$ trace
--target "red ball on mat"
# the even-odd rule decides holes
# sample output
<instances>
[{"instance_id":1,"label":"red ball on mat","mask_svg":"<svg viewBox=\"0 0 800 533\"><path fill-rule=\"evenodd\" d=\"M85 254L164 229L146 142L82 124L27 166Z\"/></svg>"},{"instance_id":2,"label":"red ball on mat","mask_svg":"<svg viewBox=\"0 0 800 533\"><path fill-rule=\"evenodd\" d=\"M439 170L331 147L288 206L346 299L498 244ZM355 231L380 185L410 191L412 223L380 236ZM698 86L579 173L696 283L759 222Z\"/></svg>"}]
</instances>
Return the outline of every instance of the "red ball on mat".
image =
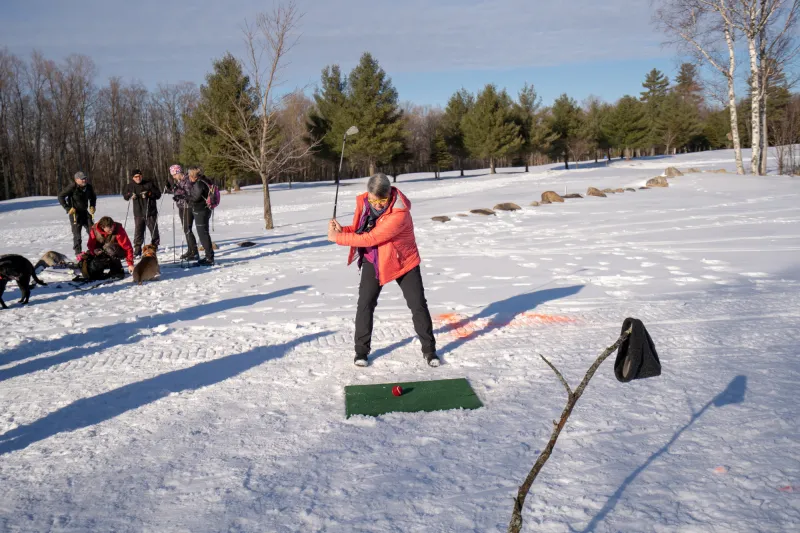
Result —
<instances>
[{"instance_id":1,"label":"red ball on mat","mask_svg":"<svg viewBox=\"0 0 800 533\"><path fill-rule=\"evenodd\" d=\"M402 395L403 394L403 390L401 386L397 385L392 388L392 393L393 395L398 397Z\"/></svg>"}]
</instances>

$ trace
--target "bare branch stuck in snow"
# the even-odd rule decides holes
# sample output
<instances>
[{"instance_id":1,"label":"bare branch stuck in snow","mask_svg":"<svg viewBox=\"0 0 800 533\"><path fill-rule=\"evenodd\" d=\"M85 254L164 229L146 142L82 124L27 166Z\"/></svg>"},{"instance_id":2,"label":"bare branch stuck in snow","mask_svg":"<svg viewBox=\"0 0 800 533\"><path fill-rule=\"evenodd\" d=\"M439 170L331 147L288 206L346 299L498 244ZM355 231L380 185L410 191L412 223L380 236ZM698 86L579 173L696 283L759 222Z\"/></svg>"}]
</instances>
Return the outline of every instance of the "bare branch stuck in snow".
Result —
<instances>
[{"instance_id":1,"label":"bare branch stuck in snow","mask_svg":"<svg viewBox=\"0 0 800 533\"><path fill-rule=\"evenodd\" d=\"M616 342L604 350L597 358L587 371L577 389L573 393L562 374L545 357L539 355L555 373L568 392L568 400L559 420L554 422L554 428L547 446L540 454L525 480L518 490L518 494L514 501L512 516L508 529L508 533L520 533L523 523L522 515L525 499L533 483L544 465L549 458L562 431L573 409L600 365L612 354L631 333L630 327L620 335Z\"/></svg>"}]
</instances>

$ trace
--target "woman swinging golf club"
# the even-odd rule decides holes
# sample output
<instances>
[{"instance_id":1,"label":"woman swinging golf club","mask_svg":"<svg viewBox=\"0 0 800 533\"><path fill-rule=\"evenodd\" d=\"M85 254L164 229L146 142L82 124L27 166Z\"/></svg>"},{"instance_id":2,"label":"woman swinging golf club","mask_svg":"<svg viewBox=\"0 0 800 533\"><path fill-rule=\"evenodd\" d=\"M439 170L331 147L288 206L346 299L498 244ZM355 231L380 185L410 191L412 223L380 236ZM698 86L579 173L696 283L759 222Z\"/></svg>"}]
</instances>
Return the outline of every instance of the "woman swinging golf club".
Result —
<instances>
[{"instance_id":1,"label":"woman swinging golf club","mask_svg":"<svg viewBox=\"0 0 800 533\"><path fill-rule=\"evenodd\" d=\"M364 367L368 365L373 325L373 316L382 287L394 280L399 284L412 315L413 324L421 342L423 357L427 364L434 367L439 366L431 317L425 297L420 268L420 256L416 245L412 218L410 212L411 204L407 197L392 185L386 174L378 173L369 179L366 192L358 196L352 225L343 227L333 218L329 224L328 239L337 244L350 247L348 266L358 257L358 264L361 270L355 334L355 365Z\"/></svg>"}]
</instances>

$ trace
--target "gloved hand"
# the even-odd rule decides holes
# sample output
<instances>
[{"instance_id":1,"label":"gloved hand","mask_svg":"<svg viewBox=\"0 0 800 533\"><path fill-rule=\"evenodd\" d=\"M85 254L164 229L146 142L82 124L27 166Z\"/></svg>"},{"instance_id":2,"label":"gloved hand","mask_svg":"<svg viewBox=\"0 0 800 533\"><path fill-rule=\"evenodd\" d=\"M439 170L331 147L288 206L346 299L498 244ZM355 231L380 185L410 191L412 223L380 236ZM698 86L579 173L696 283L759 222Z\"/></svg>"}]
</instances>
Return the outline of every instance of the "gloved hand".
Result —
<instances>
[{"instance_id":1,"label":"gloved hand","mask_svg":"<svg viewBox=\"0 0 800 533\"><path fill-rule=\"evenodd\" d=\"M67 213L71 216L75 214L76 212L75 208L70 208Z\"/></svg>"},{"instance_id":2,"label":"gloved hand","mask_svg":"<svg viewBox=\"0 0 800 533\"><path fill-rule=\"evenodd\" d=\"M147 191L141 193L141 198L146 198L151 194Z\"/></svg>"},{"instance_id":3,"label":"gloved hand","mask_svg":"<svg viewBox=\"0 0 800 533\"><path fill-rule=\"evenodd\" d=\"M95 208L94 206L90 206L88 210L91 216L94 216L95 212Z\"/></svg>"}]
</instances>

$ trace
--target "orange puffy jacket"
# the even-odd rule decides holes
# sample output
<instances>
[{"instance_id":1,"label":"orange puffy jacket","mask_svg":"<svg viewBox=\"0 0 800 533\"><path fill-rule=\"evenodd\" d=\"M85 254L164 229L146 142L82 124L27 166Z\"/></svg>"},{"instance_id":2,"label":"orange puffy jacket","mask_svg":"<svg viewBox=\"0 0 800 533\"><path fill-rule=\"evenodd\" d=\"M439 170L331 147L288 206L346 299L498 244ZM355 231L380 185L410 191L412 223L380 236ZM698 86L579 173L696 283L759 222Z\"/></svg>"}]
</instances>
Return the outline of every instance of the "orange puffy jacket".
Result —
<instances>
[{"instance_id":1,"label":"orange puffy jacket","mask_svg":"<svg viewBox=\"0 0 800 533\"><path fill-rule=\"evenodd\" d=\"M364 193L357 197L353 225L342 228L342 232L336 235L336 244L351 247L348 259L348 266L354 261L359 247L377 247L378 257L378 272L380 285L384 285L400 277L419 265L421 261L415 239L412 218L410 212L411 204L407 197L393 186L389 203L386 210L377 220L374 228L368 233L356 234L355 231L363 213L365 200L369 193Z\"/></svg>"}]
</instances>

